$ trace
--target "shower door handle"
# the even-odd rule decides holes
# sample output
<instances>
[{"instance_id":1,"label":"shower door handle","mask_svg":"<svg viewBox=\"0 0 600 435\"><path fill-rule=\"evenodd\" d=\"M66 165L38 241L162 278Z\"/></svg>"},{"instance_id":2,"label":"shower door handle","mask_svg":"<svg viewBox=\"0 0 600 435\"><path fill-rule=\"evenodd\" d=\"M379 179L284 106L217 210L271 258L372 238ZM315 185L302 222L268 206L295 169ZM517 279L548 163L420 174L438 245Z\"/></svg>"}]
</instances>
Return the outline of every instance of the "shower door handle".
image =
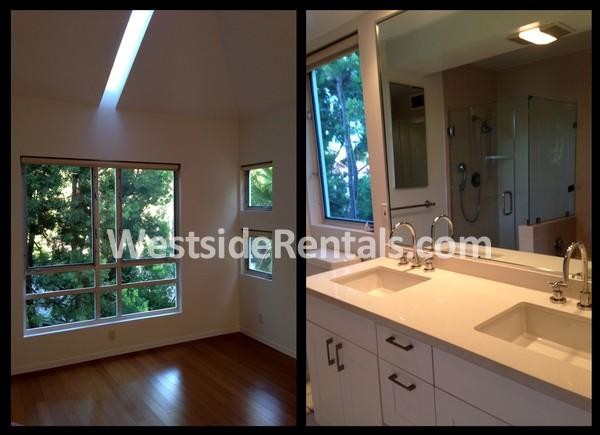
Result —
<instances>
[{"instance_id":1,"label":"shower door handle","mask_svg":"<svg viewBox=\"0 0 600 435\"><path fill-rule=\"evenodd\" d=\"M503 213L506 217L507 216L511 215L513 212L513 197L512 192L507 190L502 193L503 203ZM509 198L509 204L510 208L508 212L507 213L506 206L506 199L507 195Z\"/></svg>"}]
</instances>

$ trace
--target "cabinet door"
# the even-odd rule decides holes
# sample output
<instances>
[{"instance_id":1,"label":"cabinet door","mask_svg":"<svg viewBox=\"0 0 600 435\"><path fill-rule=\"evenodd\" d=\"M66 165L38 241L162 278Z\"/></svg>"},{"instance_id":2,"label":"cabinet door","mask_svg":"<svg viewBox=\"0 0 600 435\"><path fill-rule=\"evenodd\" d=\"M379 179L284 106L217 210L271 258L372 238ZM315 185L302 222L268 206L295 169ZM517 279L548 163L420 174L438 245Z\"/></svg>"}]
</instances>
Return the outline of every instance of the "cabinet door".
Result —
<instances>
[{"instance_id":1,"label":"cabinet door","mask_svg":"<svg viewBox=\"0 0 600 435\"><path fill-rule=\"evenodd\" d=\"M484 412L436 388L435 391L435 397L437 424L439 426L506 426L507 424Z\"/></svg>"},{"instance_id":2,"label":"cabinet door","mask_svg":"<svg viewBox=\"0 0 600 435\"><path fill-rule=\"evenodd\" d=\"M433 386L417 377L379 358L379 364L383 417L385 424L392 426L432 426L436 424Z\"/></svg>"},{"instance_id":3,"label":"cabinet door","mask_svg":"<svg viewBox=\"0 0 600 435\"><path fill-rule=\"evenodd\" d=\"M315 418L316 422L320 425L344 425L344 412L340 382L340 378L336 368L335 357L335 347L336 339L335 335L311 322L306 322L307 344L307 352Z\"/></svg>"},{"instance_id":4,"label":"cabinet door","mask_svg":"<svg viewBox=\"0 0 600 435\"><path fill-rule=\"evenodd\" d=\"M336 343L336 370L339 370L344 409L345 424L355 426L373 426L382 424L377 357L373 354L339 337Z\"/></svg>"}]
</instances>

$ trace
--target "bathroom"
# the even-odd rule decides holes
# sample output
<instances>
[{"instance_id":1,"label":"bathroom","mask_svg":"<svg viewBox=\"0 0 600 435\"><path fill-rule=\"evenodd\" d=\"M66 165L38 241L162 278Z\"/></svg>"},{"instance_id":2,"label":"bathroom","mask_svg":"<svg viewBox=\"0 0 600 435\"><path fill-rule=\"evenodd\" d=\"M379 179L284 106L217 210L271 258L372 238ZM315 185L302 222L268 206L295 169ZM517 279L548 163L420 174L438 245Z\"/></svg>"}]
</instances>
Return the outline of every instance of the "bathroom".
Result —
<instances>
[{"instance_id":1,"label":"bathroom","mask_svg":"<svg viewBox=\"0 0 600 435\"><path fill-rule=\"evenodd\" d=\"M306 128L307 174L307 235L333 238L349 232L358 239L346 253L327 241L307 261L307 424L322 425L591 425L591 11L427 11L307 11ZM364 256L361 241L371 239L388 254Z\"/></svg>"}]
</instances>

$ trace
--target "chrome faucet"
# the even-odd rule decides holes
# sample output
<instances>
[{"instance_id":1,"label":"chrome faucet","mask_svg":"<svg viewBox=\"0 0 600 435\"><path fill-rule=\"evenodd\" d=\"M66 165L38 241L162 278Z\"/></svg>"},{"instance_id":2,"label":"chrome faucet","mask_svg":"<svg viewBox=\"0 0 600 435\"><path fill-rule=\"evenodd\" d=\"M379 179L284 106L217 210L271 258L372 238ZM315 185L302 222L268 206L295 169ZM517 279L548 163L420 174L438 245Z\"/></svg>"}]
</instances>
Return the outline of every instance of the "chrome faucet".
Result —
<instances>
[{"instance_id":1,"label":"chrome faucet","mask_svg":"<svg viewBox=\"0 0 600 435\"><path fill-rule=\"evenodd\" d=\"M410 223L406 222L398 222L394 227L391 232L390 236L390 240L394 235L396 231L402 227L407 227L411 234L412 238L413 252L413 256L410 261L412 267L419 267L421 264L421 260L418 255L417 250L417 242L416 233L414 227ZM403 265L408 263L405 252L400 259L399 264Z\"/></svg>"},{"instance_id":2,"label":"chrome faucet","mask_svg":"<svg viewBox=\"0 0 600 435\"><path fill-rule=\"evenodd\" d=\"M592 304L591 297L591 293L588 282L588 260L587 251L584 244L580 241L575 241L569 246L564 257L563 264L563 282L567 287L569 280L569 267L571 258L575 250L578 249L581 254L583 281L582 289L580 292L580 302L576 305L583 310L591 310Z\"/></svg>"},{"instance_id":3,"label":"chrome faucet","mask_svg":"<svg viewBox=\"0 0 600 435\"><path fill-rule=\"evenodd\" d=\"M442 214L434 218L431 227L432 250L436 249L435 248L435 243L436 239L435 234L435 230L437 223L441 220L446 220L448 224L449 230L449 236L453 238L454 232L453 227L453 223L450 217L442 212ZM432 258L433 258L433 253L432 256L426 259L425 262L424 269L429 271L435 269Z\"/></svg>"}]
</instances>

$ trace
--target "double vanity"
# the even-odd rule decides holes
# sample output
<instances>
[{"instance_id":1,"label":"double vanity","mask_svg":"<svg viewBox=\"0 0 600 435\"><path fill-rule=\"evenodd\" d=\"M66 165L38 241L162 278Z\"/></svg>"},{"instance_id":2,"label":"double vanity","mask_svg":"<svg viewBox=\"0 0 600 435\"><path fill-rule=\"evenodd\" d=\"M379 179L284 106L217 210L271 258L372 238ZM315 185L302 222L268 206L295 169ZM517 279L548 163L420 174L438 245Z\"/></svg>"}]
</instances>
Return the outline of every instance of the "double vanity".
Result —
<instances>
[{"instance_id":1,"label":"double vanity","mask_svg":"<svg viewBox=\"0 0 600 435\"><path fill-rule=\"evenodd\" d=\"M316 423L322 425L591 425L591 310L579 309L581 281L571 280L568 287L559 289L566 298L563 304L552 303L551 275L509 265L465 258L435 258L434 270L399 263L397 259L383 257L307 277L307 351Z\"/></svg>"}]
</instances>

